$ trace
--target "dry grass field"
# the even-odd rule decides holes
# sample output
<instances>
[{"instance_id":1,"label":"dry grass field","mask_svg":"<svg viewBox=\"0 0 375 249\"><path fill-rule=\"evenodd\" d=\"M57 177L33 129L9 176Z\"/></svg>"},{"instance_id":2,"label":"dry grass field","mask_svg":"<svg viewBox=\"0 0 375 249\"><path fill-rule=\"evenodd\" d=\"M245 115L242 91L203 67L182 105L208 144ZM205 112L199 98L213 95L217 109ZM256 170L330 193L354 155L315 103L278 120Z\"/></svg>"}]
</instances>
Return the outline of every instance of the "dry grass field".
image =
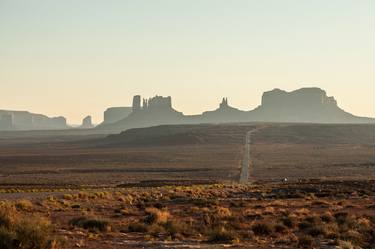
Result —
<instances>
[{"instance_id":1,"label":"dry grass field","mask_svg":"<svg viewBox=\"0 0 375 249\"><path fill-rule=\"evenodd\" d=\"M5 227L0 230L1 248L18 248L12 246L4 247L4 243L20 243L32 239L39 247L19 247L23 248L162 248L328 248L375 248L375 182L371 181L364 182L338 181L323 182L319 181L305 181L300 183L238 185L228 184L184 186L168 186L153 188L121 188L97 191L82 191L75 193L55 194L30 201L26 199L1 202L0 207L0 226Z\"/></svg>"}]
</instances>

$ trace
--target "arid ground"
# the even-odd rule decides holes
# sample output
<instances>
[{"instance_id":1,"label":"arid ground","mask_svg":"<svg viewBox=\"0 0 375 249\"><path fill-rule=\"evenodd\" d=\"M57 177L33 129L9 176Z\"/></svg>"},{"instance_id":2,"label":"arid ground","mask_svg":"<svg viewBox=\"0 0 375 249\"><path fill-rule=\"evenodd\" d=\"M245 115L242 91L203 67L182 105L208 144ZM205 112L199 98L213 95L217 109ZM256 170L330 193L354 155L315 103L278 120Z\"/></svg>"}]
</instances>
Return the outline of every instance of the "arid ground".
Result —
<instances>
[{"instance_id":1,"label":"arid ground","mask_svg":"<svg viewBox=\"0 0 375 249\"><path fill-rule=\"evenodd\" d=\"M37 235L41 247L14 247L0 243L0 248L218 248L226 246L237 248L375 248L375 126L363 125L263 124L229 124L224 125L168 126L130 130L117 135L84 134L78 135L50 134L42 136L38 133L8 133L0 138L0 238L14 244L32 234ZM246 133L252 130L249 183L239 185Z\"/></svg>"}]
</instances>

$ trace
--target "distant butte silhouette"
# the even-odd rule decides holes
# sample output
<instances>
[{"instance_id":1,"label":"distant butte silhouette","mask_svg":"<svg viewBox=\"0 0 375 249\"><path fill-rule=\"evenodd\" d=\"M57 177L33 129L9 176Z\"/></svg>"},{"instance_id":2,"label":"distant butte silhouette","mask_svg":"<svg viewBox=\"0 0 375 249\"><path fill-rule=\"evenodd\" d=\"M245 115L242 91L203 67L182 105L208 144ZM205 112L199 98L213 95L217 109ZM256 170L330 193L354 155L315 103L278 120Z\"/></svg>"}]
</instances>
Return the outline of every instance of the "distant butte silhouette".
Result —
<instances>
[{"instance_id":1,"label":"distant butte silhouette","mask_svg":"<svg viewBox=\"0 0 375 249\"><path fill-rule=\"evenodd\" d=\"M51 118L41 114L36 114L25 111L18 111L0 110L0 130L58 130L65 129L69 128L64 117L55 117Z\"/></svg>"},{"instance_id":2,"label":"distant butte silhouette","mask_svg":"<svg viewBox=\"0 0 375 249\"><path fill-rule=\"evenodd\" d=\"M213 111L208 111L198 115L186 115L173 109L171 97L156 96L152 98L143 100L141 106L141 95L134 96L133 101L132 112L120 120L111 123L105 122L98 126L97 129L114 131L118 132L126 129L144 127L167 124L190 124L213 123L252 122L284 122L307 123L375 123L375 119L363 117L359 117L346 112L339 107L334 97L329 97L324 90L317 88L303 88L290 92L278 89L263 93L262 102L260 106L250 111L244 111L230 106L227 98L223 98L219 108Z\"/></svg>"},{"instance_id":3,"label":"distant butte silhouette","mask_svg":"<svg viewBox=\"0 0 375 249\"><path fill-rule=\"evenodd\" d=\"M140 95L134 96L132 107L112 107L107 109L104 113L104 119L103 123L94 128L98 132L116 133L127 129L169 124L192 124L215 123L252 122L278 122L311 123L375 123L375 118L359 117L351 114L341 109L338 105L334 97L329 97L324 90L317 88L303 88L290 92L278 89L263 93L261 105L253 110L247 111L240 110L231 106L227 98L223 98L219 106L216 110L204 112L198 115L185 115L173 108L171 97L156 96L148 99L142 99ZM65 117L50 118L40 114L35 114L23 111L10 111L0 110L0 130L53 130L72 128L67 126ZM82 128L93 128L90 115L83 120Z\"/></svg>"}]
</instances>

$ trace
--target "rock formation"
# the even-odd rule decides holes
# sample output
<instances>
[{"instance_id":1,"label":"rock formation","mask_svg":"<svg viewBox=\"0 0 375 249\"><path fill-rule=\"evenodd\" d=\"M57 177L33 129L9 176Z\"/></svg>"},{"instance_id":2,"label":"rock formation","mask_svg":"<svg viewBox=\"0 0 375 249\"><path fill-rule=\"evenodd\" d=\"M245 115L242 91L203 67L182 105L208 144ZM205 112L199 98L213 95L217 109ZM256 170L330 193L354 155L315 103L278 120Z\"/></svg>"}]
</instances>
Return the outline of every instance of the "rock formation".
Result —
<instances>
[{"instance_id":1,"label":"rock formation","mask_svg":"<svg viewBox=\"0 0 375 249\"><path fill-rule=\"evenodd\" d=\"M133 97L133 103L132 105L133 109L133 113L139 112L141 109L141 96L139 95L137 95Z\"/></svg>"},{"instance_id":2,"label":"rock formation","mask_svg":"<svg viewBox=\"0 0 375 249\"><path fill-rule=\"evenodd\" d=\"M13 116L12 114L4 114L0 116L0 130L10 130L14 129Z\"/></svg>"},{"instance_id":3,"label":"rock formation","mask_svg":"<svg viewBox=\"0 0 375 249\"><path fill-rule=\"evenodd\" d=\"M82 125L79 127L82 128L87 129L95 127L94 126L92 122L92 117L90 116L88 116L84 118L82 122Z\"/></svg>"},{"instance_id":4,"label":"rock formation","mask_svg":"<svg viewBox=\"0 0 375 249\"><path fill-rule=\"evenodd\" d=\"M68 128L65 117L58 117L50 118L44 115L31 113L26 111L16 111L0 110L0 116L4 117L1 120L2 125L0 125L0 130L8 129L15 130L51 130L64 129ZM8 127L11 122L12 124L11 128Z\"/></svg>"},{"instance_id":5,"label":"rock formation","mask_svg":"<svg viewBox=\"0 0 375 249\"><path fill-rule=\"evenodd\" d=\"M156 96L152 98L147 99L143 99L141 107L141 96L137 95L133 99L132 113L125 118L117 122L110 124L102 124L98 126L98 129L121 130L123 129L119 127L124 127L131 128L152 126L153 125L166 124L185 123L185 118L183 114L173 109L172 104L172 100L170 96L168 97Z\"/></svg>"},{"instance_id":6,"label":"rock formation","mask_svg":"<svg viewBox=\"0 0 375 249\"><path fill-rule=\"evenodd\" d=\"M328 97L324 90L317 88L303 88L295 91L287 92L279 89L275 89L264 93L262 97L262 104L252 112L252 119L258 121L283 122L303 122L324 123L367 122L368 120L357 117L344 111L338 107L337 102L333 97Z\"/></svg>"},{"instance_id":7,"label":"rock formation","mask_svg":"<svg viewBox=\"0 0 375 249\"><path fill-rule=\"evenodd\" d=\"M203 113L200 118L202 122L207 123L223 123L237 121L237 122L246 120L246 112L230 106L228 103L228 99L227 98L223 98L222 102L220 103L219 108L213 111L208 111Z\"/></svg>"},{"instance_id":8,"label":"rock formation","mask_svg":"<svg viewBox=\"0 0 375 249\"><path fill-rule=\"evenodd\" d=\"M212 123L245 122L290 122L329 123L375 123L375 119L370 118L358 117L346 112L339 107L335 98L327 96L324 90L317 88L303 88L295 91L288 92L278 89L263 93L261 105L255 109L250 111L243 111L230 106L227 97L223 99L217 110L204 112L200 115L185 115L173 109L171 97L156 96L149 99L143 99L141 107L141 96L138 95L134 97L133 102L132 113L126 117L118 121L108 125L104 123L97 128L115 132L122 131L131 128L135 128L166 124L189 124Z\"/></svg>"},{"instance_id":9,"label":"rock formation","mask_svg":"<svg viewBox=\"0 0 375 249\"><path fill-rule=\"evenodd\" d=\"M104 119L103 124L109 124L114 123L127 117L131 113L133 108L131 107L110 107L112 108L108 108L104 113Z\"/></svg>"}]
</instances>

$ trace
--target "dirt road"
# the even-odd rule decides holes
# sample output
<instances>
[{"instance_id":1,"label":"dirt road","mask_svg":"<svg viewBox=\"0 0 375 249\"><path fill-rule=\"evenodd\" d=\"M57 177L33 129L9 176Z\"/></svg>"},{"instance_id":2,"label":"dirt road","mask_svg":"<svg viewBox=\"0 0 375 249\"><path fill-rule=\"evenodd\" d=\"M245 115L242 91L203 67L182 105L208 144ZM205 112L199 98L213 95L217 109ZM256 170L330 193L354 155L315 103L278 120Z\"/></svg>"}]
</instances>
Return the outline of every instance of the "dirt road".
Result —
<instances>
[{"instance_id":1,"label":"dirt road","mask_svg":"<svg viewBox=\"0 0 375 249\"><path fill-rule=\"evenodd\" d=\"M242 161L242 165L240 177L240 183L247 183L248 181L249 175L250 157L250 150L251 138L251 134L255 131L253 130L246 133L245 145L244 156Z\"/></svg>"}]
</instances>

